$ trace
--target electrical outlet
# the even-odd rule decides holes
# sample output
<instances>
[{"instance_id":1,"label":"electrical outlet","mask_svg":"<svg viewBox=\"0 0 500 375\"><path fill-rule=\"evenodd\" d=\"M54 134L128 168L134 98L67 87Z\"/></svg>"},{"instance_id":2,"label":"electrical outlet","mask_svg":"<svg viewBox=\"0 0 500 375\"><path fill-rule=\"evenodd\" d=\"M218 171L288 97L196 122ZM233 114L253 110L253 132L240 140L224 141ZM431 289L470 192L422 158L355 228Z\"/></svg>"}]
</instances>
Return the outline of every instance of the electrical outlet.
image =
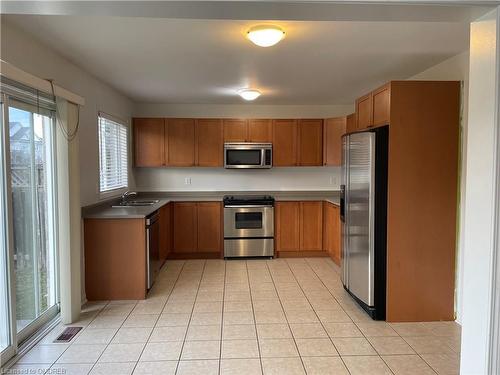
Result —
<instances>
[{"instance_id":1,"label":"electrical outlet","mask_svg":"<svg viewBox=\"0 0 500 375\"><path fill-rule=\"evenodd\" d=\"M185 185L191 185L191 179L190 177L186 177L185 180Z\"/></svg>"},{"instance_id":2,"label":"electrical outlet","mask_svg":"<svg viewBox=\"0 0 500 375\"><path fill-rule=\"evenodd\" d=\"M339 185L339 177L337 176L331 176L330 179L330 184L333 185Z\"/></svg>"}]
</instances>

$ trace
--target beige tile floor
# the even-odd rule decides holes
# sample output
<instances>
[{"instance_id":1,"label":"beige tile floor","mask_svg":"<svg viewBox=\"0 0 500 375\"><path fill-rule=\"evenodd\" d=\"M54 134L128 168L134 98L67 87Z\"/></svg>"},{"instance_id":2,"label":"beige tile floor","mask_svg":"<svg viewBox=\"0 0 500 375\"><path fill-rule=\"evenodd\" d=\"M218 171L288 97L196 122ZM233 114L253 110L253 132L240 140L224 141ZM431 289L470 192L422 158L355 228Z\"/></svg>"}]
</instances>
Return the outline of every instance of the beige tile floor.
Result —
<instances>
[{"instance_id":1,"label":"beige tile floor","mask_svg":"<svg viewBox=\"0 0 500 375\"><path fill-rule=\"evenodd\" d=\"M53 344L52 340L65 328L59 325L15 364L13 368L37 371L32 373L63 374L246 374L315 374L319 375L338 374L397 374L459 374L460 326L452 322L406 323L391 324L372 321L342 288L338 267L327 258L232 261L212 260L170 261L164 266L146 301L88 302L78 324L85 327L70 344Z\"/></svg>"}]
</instances>

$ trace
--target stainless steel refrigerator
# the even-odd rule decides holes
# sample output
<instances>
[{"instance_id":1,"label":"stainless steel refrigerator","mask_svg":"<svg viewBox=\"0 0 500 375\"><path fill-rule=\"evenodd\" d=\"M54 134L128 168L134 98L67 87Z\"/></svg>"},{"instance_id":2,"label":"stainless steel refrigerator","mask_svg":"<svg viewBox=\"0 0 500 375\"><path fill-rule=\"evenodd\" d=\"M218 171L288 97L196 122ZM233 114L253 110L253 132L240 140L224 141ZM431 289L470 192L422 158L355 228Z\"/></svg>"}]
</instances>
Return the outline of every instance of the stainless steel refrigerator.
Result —
<instances>
[{"instance_id":1,"label":"stainless steel refrigerator","mask_svg":"<svg viewBox=\"0 0 500 375\"><path fill-rule=\"evenodd\" d=\"M388 126L343 136L342 141L341 198L342 250L341 277L344 287L368 314L375 320L385 320L386 296L386 257L387 227L387 181L388 159Z\"/></svg>"}]
</instances>

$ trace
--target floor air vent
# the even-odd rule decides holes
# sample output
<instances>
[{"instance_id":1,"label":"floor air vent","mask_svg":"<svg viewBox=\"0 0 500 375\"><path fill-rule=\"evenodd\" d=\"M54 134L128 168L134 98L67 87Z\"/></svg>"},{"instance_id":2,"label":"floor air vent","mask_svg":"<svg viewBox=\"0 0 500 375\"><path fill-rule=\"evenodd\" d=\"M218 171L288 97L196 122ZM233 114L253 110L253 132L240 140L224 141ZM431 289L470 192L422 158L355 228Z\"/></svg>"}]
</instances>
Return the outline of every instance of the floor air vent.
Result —
<instances>
[{"instance_id":1,"label":"floor air vent","mask_svg":"<svg viewBox=\"0 0 500 375\"><path fill-rule=\"evenodd\" d=\"M59 343L68 342L72 340L82 328L83 327L67 327L54 341L54 343Z\"/></svg>"}]
</instances>

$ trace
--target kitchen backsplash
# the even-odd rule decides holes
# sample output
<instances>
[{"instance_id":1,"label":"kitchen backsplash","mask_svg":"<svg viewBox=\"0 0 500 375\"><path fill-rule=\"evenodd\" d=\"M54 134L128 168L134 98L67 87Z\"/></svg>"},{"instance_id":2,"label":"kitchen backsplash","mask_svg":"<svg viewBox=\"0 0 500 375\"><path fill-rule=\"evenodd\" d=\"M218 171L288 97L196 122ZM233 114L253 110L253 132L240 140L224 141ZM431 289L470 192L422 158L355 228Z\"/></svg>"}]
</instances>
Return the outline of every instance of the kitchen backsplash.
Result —
<instances>
[{"instance_id":1,"label":"kitchen backsplash","mask_svg":"<svg viewBox=\"0 0 500 375\"><path fill-rule=\"evenodd\" d=\"M136 189L140 191L214 191L219 190L244 191L253 190L257 191L274 190L338 190L340 185L340 167L281 167L264 170L229 170L221 168L134 168L134 173L136 184Z\"/></svg>"}]
</instances>

